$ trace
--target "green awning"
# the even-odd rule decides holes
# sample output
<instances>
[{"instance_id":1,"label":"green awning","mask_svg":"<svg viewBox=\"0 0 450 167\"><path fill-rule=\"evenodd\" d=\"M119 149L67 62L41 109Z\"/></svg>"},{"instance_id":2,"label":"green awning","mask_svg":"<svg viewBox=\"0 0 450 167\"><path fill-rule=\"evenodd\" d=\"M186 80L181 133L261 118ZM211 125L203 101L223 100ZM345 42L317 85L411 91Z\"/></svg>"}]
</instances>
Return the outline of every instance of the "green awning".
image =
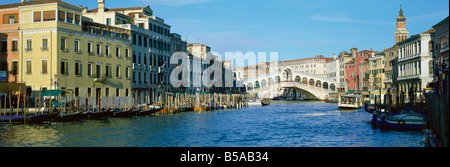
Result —
<instances>
[{"instance_id":1,"label":"green awning","mask_svg":"<svg viewBox=\"0 0 450 167\"><path fill-rule=\"evenodd\" d=\"M61 95L64 91L65 90L48 90L44 91L41 95L42 96L57 96Z\"/></svg>"}]
</instances>

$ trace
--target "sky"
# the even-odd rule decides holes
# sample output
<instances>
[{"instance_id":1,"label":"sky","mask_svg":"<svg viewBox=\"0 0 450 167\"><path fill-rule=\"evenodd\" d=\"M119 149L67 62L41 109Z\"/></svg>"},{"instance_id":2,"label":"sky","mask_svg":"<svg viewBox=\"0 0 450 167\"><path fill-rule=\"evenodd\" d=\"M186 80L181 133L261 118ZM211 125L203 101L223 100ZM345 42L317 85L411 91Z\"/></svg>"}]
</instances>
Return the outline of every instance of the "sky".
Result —
<instances>
[{"instance_id":1,"label":"sky","mask_svg":"<svg viewBox=\"0 0 450 167\"><path fill-rule=\"evenodd\" d=\"M223 55L227 52L267 52L278 52L279 61L313 57L320 54L329 57L354 47L360 50L370 50L381 51L394 45L394 35L396 18L401 5L407 19L406 28L409 32L409 36L424 32L449 15L449 0L326 0L195 0L106 0L105 4L107 8L132 7L150 5L154 15L163 19L171 26L171 31L179 34L187 38L188 43L200 43L210 46L211 50ZM82 5L92 9L97 8L97 0L62 0L77 6ZM0 0L0 5L12 2Z\"/></svg>"}]
</instances>

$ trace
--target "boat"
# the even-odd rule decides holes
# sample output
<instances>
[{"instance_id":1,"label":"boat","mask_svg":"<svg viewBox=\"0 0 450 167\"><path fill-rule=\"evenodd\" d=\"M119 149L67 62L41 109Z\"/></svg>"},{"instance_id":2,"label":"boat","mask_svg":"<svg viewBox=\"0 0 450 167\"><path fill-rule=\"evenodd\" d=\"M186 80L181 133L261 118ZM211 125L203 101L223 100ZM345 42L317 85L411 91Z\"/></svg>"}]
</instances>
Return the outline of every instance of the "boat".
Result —
<instances>
[{"instance_id":1,"label":"boat","mask_svg":"<svg viewBox=\"0 0 450 167\"><path fill-rule=\"evenodd\" d=\"M269 98L265 98L261 100L261 105L263 106L267 106L271 103L270 102Z\"/></svg>"},{"instance_id":2,"label":"boat","mask_svg":"<svg viewBox=\"0 0 450 167\"><path fill-rule=\"evenodd\" d=\"M60 113L54 118L57 120L63 122L76 121L82 119L84 116L82 111L74 111L76 112L64 113Z\"/></svg>"},{"instance_id":3,"label":"boat","mask_svg":"<svg viewBox=\"0 0 450 167\"><path fill-rule=\"evenodd\" d=\"M112 116L113 112L117 109L101 109L100 111L98 110L92 110L83 112L83 114L87 115L85 117L85 118L92 119L98 119L110 116Z\"/></svg>"},{"instance_id":4,"label":"boat","mask_svg":"<svg viewBox=\"0 0 450 167\"><path fill-rule=\"evenodd\" d=\"M25 119L23 115L8 115L0 116L0 122L7 123L11 122L20 123L42 123L49 120L50 119L55 117L58 113L37 113L35 114L31 114L26 116L26 118Z\"/></svg>"},{"instance_id":5,"label":"boat","mask_svg":"<svg viewBox=\"0 0 450 167\"><path fill-rule=\"evenodd\" d=\"M125 110L119 109L114 111L113 114L114 117L123 117L130 116L132 112L130 112L134 109L133 108L129 108L131 109Z\"/></svg>"},{"instance_id":6,"label":"boat","mask_svg":"<svg viewBox=\"0 0 450 167\"><path fill-rule=\"evenodd\" d=\"M379 90L377 91L373 91L369 93L369 99L367 99L367 95L366 93L363 95L365 103L364 106L364 110L367 112L372 114L377 111L376 108L376 107L380 108L381 113L382 112L385 112L385 108L380 105L384 104L385 95L387 94L387 91L383 90Z\"/></svg>"},{"instance_id":7,"label":"boat","mask_svg":"<svg viewBox=\"0 0 450 167\"><path fill-rule=\"evenodd\" d=\"M146 108L140 111L139 110L139 115L148 115L153 114L161 110L163 108L159 108L153 107L155 108Z\"/></svg>"},{"instance_id":8,"label":"boat","mask_svg":"<svg viewBox=\"0 0 450 167\"><path fill-rule=\"evenodd\" d=\"M257 99L253 101L251 100L248 101L248 106L257 106L262 105L261 100ZM229 108L231 108L230 106Z\"/></svg>"},{"instance_id":9,"label":"boat","mask_svg":"<svg viewBox=\"0 0 450 167\"><path fill-rule=\"evenodd\" d=\"M425 122L425 118L424 120L425 115L423 112L409 111L401 111L401 112L397 114L375 113L373 114L372 121L371 120L372 127L377 127L381 129L387 129L406 130L422 130L424 126Z\"/></svg>"},{"instance_id":10,"label":"boat","mask_svg":"<svg viewBox=\"0 0 450 167\"><path fill-rule=\"evenodd\" d=\"M339 95L338 102L338 104L337 104L339 108L350 109L358 109L363 107L362 99L360 95L354 94L350 94L346 95Z\"/></svg>"}]
</instances>

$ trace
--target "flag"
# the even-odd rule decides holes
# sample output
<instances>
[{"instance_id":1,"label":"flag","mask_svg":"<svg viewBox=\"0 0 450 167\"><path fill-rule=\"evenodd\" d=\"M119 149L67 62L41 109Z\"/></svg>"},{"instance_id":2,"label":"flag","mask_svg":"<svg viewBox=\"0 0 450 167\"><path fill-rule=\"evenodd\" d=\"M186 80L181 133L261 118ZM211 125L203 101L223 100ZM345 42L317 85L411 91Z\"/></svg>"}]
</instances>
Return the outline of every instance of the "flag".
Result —
<instances>
[{"instance_id":1,"label":"flag","mask_svg":"<svg viewBox=\"0 0 450 167\"><path fill-rule=\"evenodd\" d=\"M163 65L162 64L161 68L162 70L165 66L167 62L166 60Z\"/></svg>"},{"instance_id":2,"label":"flag","mask_svg":"<svg viewBox=\"0 0 450 167\"><path fill-rule=\"evenodd\" d=\"M113 37L115 37L119 29L117 29L113 35Z\"/></svg>"}]
</instances>

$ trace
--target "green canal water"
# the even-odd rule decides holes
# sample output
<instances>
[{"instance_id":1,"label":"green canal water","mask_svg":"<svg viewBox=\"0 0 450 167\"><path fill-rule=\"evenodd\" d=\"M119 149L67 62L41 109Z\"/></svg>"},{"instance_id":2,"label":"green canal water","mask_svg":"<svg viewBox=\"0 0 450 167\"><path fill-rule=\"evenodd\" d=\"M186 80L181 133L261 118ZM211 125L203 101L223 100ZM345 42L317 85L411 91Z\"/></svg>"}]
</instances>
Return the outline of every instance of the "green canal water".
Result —
<instances>
[{"instance_id":1,"label":"green canal water","mask_svg":"<svg viewBox=\"0 0 450 167\"><path fill-rule=\"evenodd\" d=\"M219 110L208 112L188 112L169 115L143 116L136 116L125 118L106 118L102 120L85 120L74 122L54 122L40 125L6 124L0 124L0 147L7 147L88 147L92 146L125 147L425 147L420 141L423 137L421 131L400 131L372 129L369 123L371 115L363 110L339 110L336 103L311 102L273 102L268 106L254 106L241 109Z\"/></svg>"}]
</instances>

